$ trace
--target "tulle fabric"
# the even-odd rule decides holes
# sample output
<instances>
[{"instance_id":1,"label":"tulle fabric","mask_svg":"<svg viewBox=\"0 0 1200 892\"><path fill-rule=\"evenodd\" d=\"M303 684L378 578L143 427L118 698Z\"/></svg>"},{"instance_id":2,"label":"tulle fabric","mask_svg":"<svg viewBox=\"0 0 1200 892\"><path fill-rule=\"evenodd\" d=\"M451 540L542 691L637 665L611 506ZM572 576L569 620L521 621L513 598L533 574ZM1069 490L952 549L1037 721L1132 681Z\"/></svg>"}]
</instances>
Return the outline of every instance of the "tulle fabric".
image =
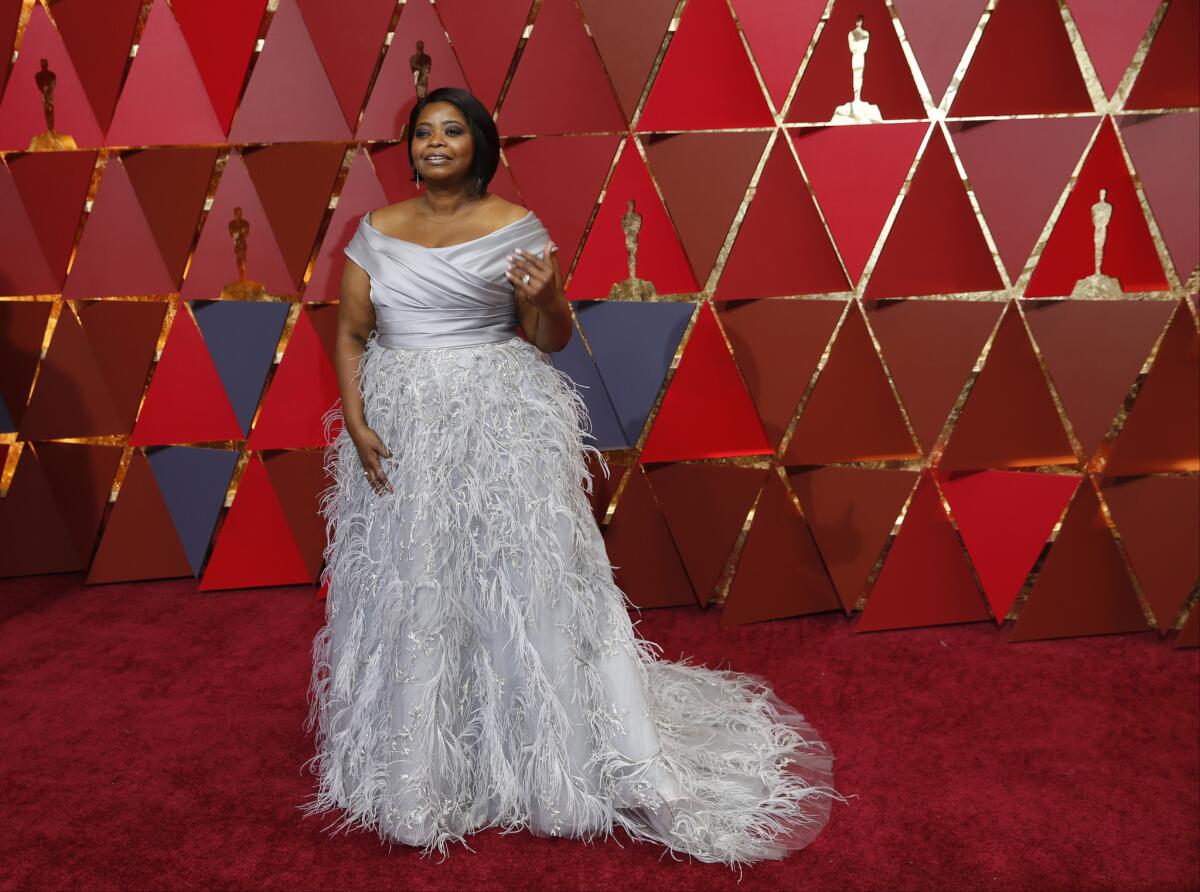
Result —
<instances>
[{"instance_id":1,"label":"tulle fabric","mask_svg":"<svg viewBox=\"0 0 1200 892\"><path fill-rule=\"evenodd\" d=\"M670 853L735 866L778 857L809 844L828 822L833 799L845 801L833 786L833 753L799 712L780 700L763 678L660 658L661 648L637 634L590 508L589 451L609 470L590 440L587 409L573 382L523 339L449 349L384 348L372 334L358 373L367 422L393 453L381 463L395 493L372 492L347 431L342 430L325 450L325 467L333 482L320 498L329 538L322 581L327 584L326 623L314 638L307 729L315 732L316 753L305 765L317 779L315 793L301 807L306 815L335 813L327 832L369 827L383 839L442 853L485 826L586 839L615 835L662 844ZM340 402L325 417L327 435L342 418Z\"/></svg>"}]
</instances>

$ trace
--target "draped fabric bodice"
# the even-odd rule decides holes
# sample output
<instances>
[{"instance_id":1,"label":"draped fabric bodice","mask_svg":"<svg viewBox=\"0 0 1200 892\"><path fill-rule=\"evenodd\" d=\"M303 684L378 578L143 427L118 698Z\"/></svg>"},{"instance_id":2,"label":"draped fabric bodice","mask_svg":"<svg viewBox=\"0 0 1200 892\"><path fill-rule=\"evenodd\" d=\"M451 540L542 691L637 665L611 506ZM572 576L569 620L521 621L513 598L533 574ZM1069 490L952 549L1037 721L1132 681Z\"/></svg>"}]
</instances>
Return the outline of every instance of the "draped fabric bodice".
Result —
<instances>
[{"instance_id":1,"label":"draped fabric bodice","mask_svg":"<svg viewBox=\"0 0 1200 892\"><path fill-rule=\"evenodd\" d=\"M370 222L370 214L364 214L352 239L344 249L346 255L369 274L371 281L370 297L374 308L380 345L393 348L422 349L471 346L505 341L515 336L518 325L513 286L505 276L507 256L519 248L541 258L549 235L538 217L531 211L524 217L481 237L455 245L428 247L380 233Z\"/></svg>"}]
</instances>

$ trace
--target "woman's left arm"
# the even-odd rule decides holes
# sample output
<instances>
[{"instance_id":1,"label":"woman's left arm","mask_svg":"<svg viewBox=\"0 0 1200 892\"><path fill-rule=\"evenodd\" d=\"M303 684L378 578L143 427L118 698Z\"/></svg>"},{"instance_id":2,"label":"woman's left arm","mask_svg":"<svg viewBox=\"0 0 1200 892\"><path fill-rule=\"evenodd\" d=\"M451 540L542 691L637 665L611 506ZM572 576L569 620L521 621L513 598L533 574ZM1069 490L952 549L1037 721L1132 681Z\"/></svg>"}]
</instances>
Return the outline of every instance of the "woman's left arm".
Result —
<instances>
[{"instance_id":1,"label":"woman's left arm","mask_svg":"<svg viewBox=\"0 0 1200 892\"><path fill-rule=\"evenodd\" d=\"M506 276L514 286L521 326L527 337L539 350L547 353L561 351L569 343L572 332L571 312L562 285L562 275L556 255L557 247L548 239L542 259L519 248L514 255L509 256ZM523 280L527 274L529 278L527 283Z\"/></svg>"}]
</instances>

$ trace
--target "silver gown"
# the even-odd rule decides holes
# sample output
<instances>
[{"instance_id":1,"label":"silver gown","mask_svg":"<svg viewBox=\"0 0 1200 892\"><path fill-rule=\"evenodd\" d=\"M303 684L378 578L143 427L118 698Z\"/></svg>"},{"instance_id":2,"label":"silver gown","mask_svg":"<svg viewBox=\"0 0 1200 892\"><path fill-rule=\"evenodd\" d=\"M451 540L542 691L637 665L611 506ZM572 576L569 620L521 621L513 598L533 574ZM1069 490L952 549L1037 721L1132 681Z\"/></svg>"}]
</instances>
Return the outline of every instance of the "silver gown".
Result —
<instances>
[{"instance_id":1,"label":"silver gown","mask_svg":"<svg viewBox=\"0 0 1200 892\"><path fill-rule=\"evenodd\" d=\"M532 211L524 218L466 244L430 248L382 234L365 214L344 252L369 274L377 325L366 344L356 380L363 396L366 421L393 453L381 466L396 491L377 496L366 481L355 447L344 428L324 451L331 481L319 503L329 536L322 582L327 583L326 622L314 640L307 730L315 729L316 754L304 766L318 779L303 814L337 813L327 831L370 827L384 840L441 852L486 826L587 839L624 833L697 859L734 866L782 856L811 842L828 821L833 798L832 750L760 677L659 658L661 648L636 633L589 504L588 451L609 471L591 440L588 412L573 382L518 335L513 288L505 277L506 257L519 247L541 257L549 235ZM340 400L325 416L327 435L342 417Z\"/></svg>"}]
</instances>

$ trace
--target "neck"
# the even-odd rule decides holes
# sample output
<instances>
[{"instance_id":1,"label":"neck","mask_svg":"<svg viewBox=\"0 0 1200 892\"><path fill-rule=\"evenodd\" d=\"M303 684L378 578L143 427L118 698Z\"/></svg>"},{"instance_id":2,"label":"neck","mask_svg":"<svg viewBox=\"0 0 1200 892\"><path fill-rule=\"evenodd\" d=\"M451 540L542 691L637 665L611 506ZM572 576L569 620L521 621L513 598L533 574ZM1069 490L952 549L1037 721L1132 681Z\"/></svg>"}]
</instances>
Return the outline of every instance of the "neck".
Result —
<instances>
[{"instance_id":1,"label":"neck","mask_svg":"<svg viewBox=\"0 0 1200 892\"><path fill-rule=\"evenodd\" d=\"M478 201L480 197L472 196L468 183L459 183L444 185L433 185L427 181L422 198L425 212L432 217L451 217L455 216L468 206Z\"/></svg>"}]
</instances>

